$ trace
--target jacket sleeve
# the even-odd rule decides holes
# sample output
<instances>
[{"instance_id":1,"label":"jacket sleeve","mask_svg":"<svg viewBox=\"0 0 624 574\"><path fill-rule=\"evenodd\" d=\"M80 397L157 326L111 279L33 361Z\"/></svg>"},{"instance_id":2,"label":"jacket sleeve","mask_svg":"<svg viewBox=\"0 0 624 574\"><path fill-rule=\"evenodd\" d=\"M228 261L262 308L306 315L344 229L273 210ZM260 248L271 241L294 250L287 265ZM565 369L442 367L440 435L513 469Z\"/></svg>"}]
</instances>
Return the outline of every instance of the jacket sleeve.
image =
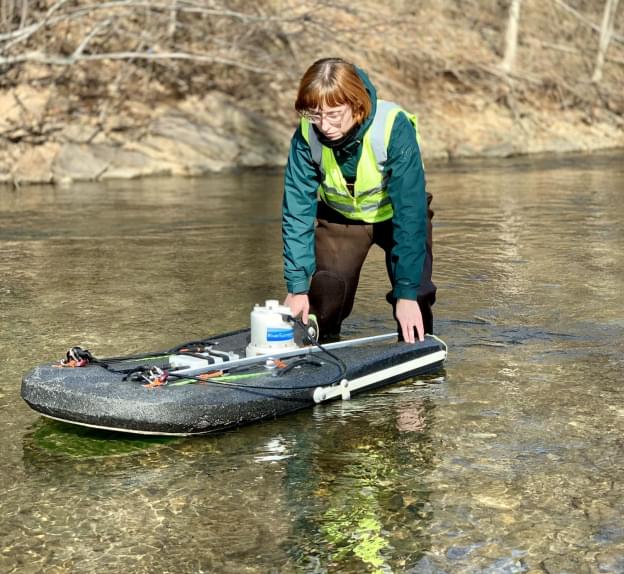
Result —
<instances>
[{"instance_id":1,"label":"jacket sleeve","mask_svg":"<svg viewBox=\"0 0 624 574\"><path fill-rule=\"evenodd\" d=\"M284 190L282 210L282 228L284 275L288 293L307 293L315 267L315 223L317 207L317 190L320 183L320 173L312 159L309 146L298 127L291 141L290 150L284 178Z\"/></svg>"},{"instance_id":2,"label":"jacket sleeve","mask_svg":"<svg viewBox=\"0 0 624 574\"><path fill-rule=\"evenodd\" d=\"M388 175L388 191L393 207L393 231L395 244L391 253L391 269L393 277L393 296L397 299L401 298L405 299L416 300L426 253L427 225L427 210L424 169L414 127L404 113L399 113L396 118L391 133L385 170Z\"/></svg>"}]
</instances>

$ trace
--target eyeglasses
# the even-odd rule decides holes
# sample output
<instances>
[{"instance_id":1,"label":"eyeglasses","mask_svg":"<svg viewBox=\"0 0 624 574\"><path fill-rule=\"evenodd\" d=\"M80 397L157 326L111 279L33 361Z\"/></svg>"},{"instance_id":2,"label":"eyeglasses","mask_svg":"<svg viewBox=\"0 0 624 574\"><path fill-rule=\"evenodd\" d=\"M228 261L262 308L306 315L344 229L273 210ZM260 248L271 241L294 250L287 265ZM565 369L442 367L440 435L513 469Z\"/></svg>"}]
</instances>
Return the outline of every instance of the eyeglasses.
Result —
<instances>
[{"instance_id":1,"label":"eyeglasses","mask_svg":"<svg viewBox=\"0 0 624 574\"><path fill-rule=\"evenodd\" d=\"M342 121L349 107L346 103L343 108L344 109L332 110L326 112L308 111L309 110L299 112L299 116L307 120L316 125L320 125L323 118L329 123L333 125L339 125Z\"/></svg>"}]
</instances>

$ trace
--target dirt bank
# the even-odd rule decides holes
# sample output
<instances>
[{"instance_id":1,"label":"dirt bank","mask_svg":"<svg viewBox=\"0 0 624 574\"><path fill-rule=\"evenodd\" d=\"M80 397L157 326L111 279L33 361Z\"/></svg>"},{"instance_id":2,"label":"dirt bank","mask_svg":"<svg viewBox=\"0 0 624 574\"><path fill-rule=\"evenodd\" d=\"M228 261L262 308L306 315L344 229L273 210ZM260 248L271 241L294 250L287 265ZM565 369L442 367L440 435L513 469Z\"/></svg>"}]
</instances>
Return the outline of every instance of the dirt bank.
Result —
<instances>
[{"instance_id":1,"label":"dirt bank","mask_svg":"<svg viewBox=\"0 0 624 574\"><path fill-rule=\"evenodd\" d=\"M395 0L380 6L365 1L355 8L318 2L265 1L252 8L245 3L172 3L170 11L155 2L110 2L99 5L47 1L35 2L30 12L3 17L0 45L0 182L14 185L167 175L196 175L239 168L283 165L296 119L291 109L298 77L311 62L324 55L340 55L367 69L382 97L399 102L418 114L424 157L429 159L598 150L624 146L624 44L618 32L624 27L624 15L618 13L601 80L591 82L604 1L523 0L517 57L510 72L501 69L509 3L490 0L467 2L448 0L412 3Z\"/></svg>"}]
</instances>

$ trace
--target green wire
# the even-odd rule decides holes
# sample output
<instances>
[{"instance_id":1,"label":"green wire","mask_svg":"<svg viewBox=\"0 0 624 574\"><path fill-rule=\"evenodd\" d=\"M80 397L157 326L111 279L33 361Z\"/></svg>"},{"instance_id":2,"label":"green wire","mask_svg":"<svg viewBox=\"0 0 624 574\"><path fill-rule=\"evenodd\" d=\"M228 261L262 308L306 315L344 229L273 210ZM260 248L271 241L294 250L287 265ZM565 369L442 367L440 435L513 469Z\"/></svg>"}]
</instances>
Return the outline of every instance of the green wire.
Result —
<instances>
[{"instance_id":1,"label":"green wire","mask_svg":"<svg viewBox=\"0 0 624 574\"><path fill-rule=\"evenodd\" d=\"M171 356L170 354L163 354L161 355L156 355L147 357L137 358L116 358L104 360L101 360L101 362L106 364L113 365L129 363L137 363L153 361L157 359L167 358Z\"/></svg>"},{"instance_id":2,"label":"green wire","mask_svg":"<svg viewBox=\"0 0 624 574\"><path fill-rule=\"evenodd\" d=\"M235 375L226 375L215 377L211 377L204 382L222 382L224 383L253 378L264 375L266 375L266 372L260 372L256 373L252 373ZM199 383L203 382L196 379L181 379L174 383L169 384L168 386L178 386L195 383Z\"/></svg>"}]
</instances>

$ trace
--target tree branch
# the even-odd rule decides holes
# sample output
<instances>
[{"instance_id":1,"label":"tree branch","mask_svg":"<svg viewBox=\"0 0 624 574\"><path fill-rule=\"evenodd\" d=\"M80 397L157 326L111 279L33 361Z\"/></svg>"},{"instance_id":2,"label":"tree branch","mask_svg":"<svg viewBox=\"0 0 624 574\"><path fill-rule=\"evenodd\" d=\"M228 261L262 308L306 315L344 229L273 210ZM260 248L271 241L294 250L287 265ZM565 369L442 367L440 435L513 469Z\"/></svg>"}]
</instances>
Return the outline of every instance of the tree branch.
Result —
<instances>
[{"instance_id":1,"label":"tree branch","mask_svg":"<svg viewBox=\"0 0 624 574\"><path fill-rule=\"evenodd\" d=\"M110 25L113 19L109 19L99 22L98 22L76 48L71 57L71 59L75 61L81 57L85 49L94 36L102 29Z\"/></svg>"},{"instance_id":2,"label":"tree branch","mask_svg":"<svg viewBox=\"0 0 624 574\"><path fill-rule=\"evenodd\" d=\"M593 30L600 33L601 29L600 27L587 18L581 13L570 6L562 0L553 0L553 2L574 16L579 20L588 26ZM613 33L611 39L620 43L624 44L624 36Z\"/></svg>"},{"instance_id":3,"label":"tree branch","mask_svg":"<svg viewBox=\"0 0 624 574\"><path fill-rule=\"evenodd\" d=\"M550 50L563 52L580 56L585 55L583 51L568 45L556 44L547 42L534 38L526 37L521 43ZM608 55L604 57L606 61L622 65L624 63L624 59L623 59Z\"/></svg>"},{"instance_id":4,"label":"tree branch","mask_svg":"<svg viewBox=\"0 0 624 574\"><path fill-rule=\"evenodd\" d=\"M267 68L260 68L256 66L208 54L181 52L131 52L115 52L96 54L79 54L66 57L38 52L30 52L16 56L0 57L0 65L14 65L29 62L33 62L56 66L70 66L82 61L144 60L152 61L167 60L184 60L223 65L231 67L235 67L259 74L267 74L275 72Z\"/></svg>"},{"instance_id":5,"label":"tree branch","mask_svg":"<svg viewBox=\"0 0 624 574\"><path fill-rule=\"evenodd\" d=\"M9 49L15 44L19 42L24 38L30 37L46 25L49 21L52 15L68 2L68 0L59 0L47 11L42 20L28 27L22 27L18 30L11 33L0 35L0 41L9 40L13 39L14 40L3 47L3 52Z\"/></svg>"}]
</instances>

